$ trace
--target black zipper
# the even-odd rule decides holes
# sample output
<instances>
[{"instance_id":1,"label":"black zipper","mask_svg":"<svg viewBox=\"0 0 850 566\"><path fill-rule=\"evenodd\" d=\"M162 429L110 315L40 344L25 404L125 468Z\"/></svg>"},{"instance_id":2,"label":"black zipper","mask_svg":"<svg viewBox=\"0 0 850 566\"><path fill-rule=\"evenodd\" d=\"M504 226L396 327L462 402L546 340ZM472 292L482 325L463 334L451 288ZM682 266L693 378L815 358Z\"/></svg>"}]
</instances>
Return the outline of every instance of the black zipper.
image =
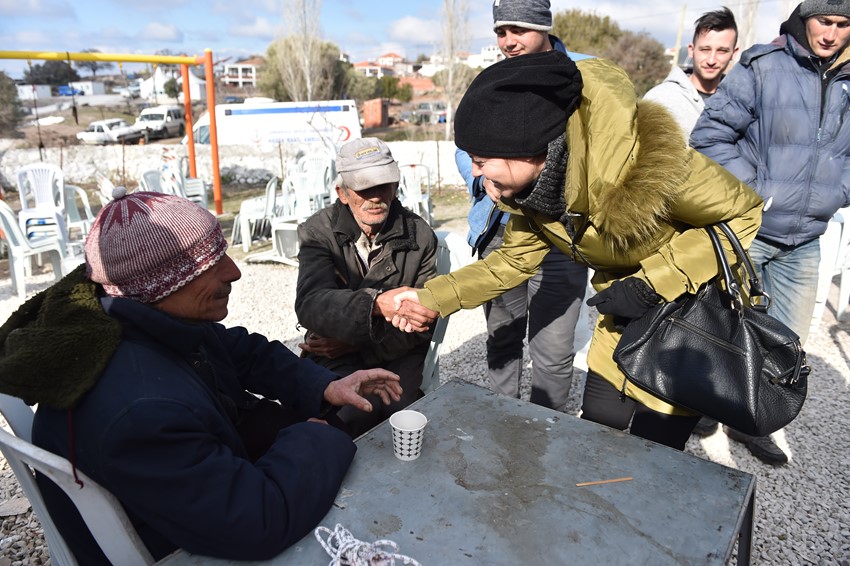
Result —
<instances>
[{"instance_id":1,"label":"black zipper","mask_svg":"<svg viewBox=\"0 0 850 566\"><path fill-rule=\"evenodd\" d=\"M675 317L671 317L670 320L671 325L675 324L715 344L720 347L740 356L744 356L745 352L741 347L726 341L720 339L683 319Z\"/></svg>"}]
</instances>

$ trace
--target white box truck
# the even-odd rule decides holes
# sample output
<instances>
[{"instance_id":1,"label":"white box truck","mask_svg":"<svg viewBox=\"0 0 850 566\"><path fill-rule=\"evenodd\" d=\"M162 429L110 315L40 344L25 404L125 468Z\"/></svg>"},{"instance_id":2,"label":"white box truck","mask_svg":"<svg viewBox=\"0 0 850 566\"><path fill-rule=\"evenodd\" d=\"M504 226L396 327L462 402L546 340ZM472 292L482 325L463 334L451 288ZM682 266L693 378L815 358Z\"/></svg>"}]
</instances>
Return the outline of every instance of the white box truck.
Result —
<instances>
[{"instance_id":1,"label":"white box truck","mask_svg":"<svg viewBox=\"0 0 850 566\"><path fill-rule=\"evenodd\" d=\"M361 138L361 125L355 102L350 100L299 102L252 102L249 98L245 103L231 104L219 104L215 106L218 143L222 145L268 143L296 143L329 142L337 146L352 139ZM209 144L209 113L200 117L193 127L195 143ZM187 137L182 141L187 144Z\"/></svg>"}]
</instances>

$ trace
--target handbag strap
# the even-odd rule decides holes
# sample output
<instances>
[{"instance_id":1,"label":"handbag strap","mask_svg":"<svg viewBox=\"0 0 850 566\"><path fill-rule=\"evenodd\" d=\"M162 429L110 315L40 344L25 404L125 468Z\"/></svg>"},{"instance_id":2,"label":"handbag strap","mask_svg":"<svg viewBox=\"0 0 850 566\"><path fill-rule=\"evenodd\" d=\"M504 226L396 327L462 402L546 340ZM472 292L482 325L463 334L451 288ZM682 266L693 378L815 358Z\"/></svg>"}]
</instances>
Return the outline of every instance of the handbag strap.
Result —
<instances>
[{"instance_id":1,"label":"handbag strap","mask_svg":"<svg viewBox=\"0 0 850 566\"><path fill-rule=\"evenodd\" d=\"M770 296L765 292L756 272L755 267L748 253L744 250L743 246L734 231L730 228L726 222L720 222L715 225L725 234L746 273L748 286L750 306L753 308L766 313L771 302Z\"/></svg>"},{"instance_id":2,"label":"handbag strap","mask_svg":"<svg viewBox=\"0 0 850 566\"><path fill-rule=\"evenodd\" d=\"M741 291L737 281L734 276L719 237L713 225L704 227L708 234L713 245L720 269L720 275L725 283L725 292L730 295L733 303L732 308L743 312L743 301Z\"/></svg>"}]
</instances>

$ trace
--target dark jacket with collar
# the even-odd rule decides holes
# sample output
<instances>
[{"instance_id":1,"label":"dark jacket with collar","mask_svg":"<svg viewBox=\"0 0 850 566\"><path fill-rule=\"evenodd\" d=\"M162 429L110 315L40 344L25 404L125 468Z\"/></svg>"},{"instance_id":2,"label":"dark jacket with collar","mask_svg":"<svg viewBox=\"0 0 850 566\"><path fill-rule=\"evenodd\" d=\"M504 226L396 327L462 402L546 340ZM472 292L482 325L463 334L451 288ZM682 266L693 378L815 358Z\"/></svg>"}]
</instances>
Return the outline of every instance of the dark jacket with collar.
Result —
<instances>
[{"instance_id":1,"label":"dark jacket with collar","mask_svg":"<svg viewBox=\"0 0 850 566\"><path fill-rule=\"evenodd\" d=\"M295 309L300 325L322 336L332 337L360 347L359 351L344 357L351 359L334 361L366 368L380 367L382 363L408 355L425 356L432 333L405 333L395 328L381 317L372 316L373 303L379 292L403 286L420 287L436 275L436 260L437 238L427 223L394 199L386 222L375 241L383 247L368 271L364 273L355 245L362 232L347 205L337 200L333 206L321 210L298 226L299 248L299 269L296 292Z\"/></svg>"},{"instance_id":2,"label":"dark jacket with collar","mask_svg":"<svg viewBox=\"0 0 850 566\"><path fill-rule=\"evenodd\" d=\"M311 362L299 359L283 345L247 331L211 323L193 324L180 321L139 302L120 298L103 298L100 313L92 306L95 287L77 270L46 292L51 296L27 304L3 326L0 389L39 404L33 427L33 443L66 458L117 497L155 559L181 547L192 553L231 559L260 560L274 556L312 530L330 508L356 449L347 435L329 426L303 422L283 429L267 453L251 464L233 421L238 407L247 408L258 401L246 389L292 406L305 417L318 416L323 409L323 391L336 376ZM67 498L52 483L39 478L49 510L81 564L97 564L105 561ZM65 371L56 371L51 360L65 352ZM76 369L104 364L103 370L87 374ZM81 309L76 305L81 289L88 306ZM90 329L88 337L75 332L75 324ZM77 392L56 399L56 390ZM6 373L28 365L29 372ZM52 379L56 387L42 387Z\"/></svg>"},{"instance_id":3,"label":"dark jacket with collar","mask_svg":"<svg viewBox=\"0 0 850 566\"><path fill-rule=\"evenodd\" d=\"M794 246L808 242L823 234L832 215L840 208L850 205L850 53L846 47L831 61L822 61L810 52L803 21L798 8L782 26L783 34L770 44L753 46L742 54L740 61L718 87L717 93L708 100L690 138L693 147L718 162L742 181L753 187L765 202L762 224L758 237L776 244Z\"/></svg>"}]
</instances>

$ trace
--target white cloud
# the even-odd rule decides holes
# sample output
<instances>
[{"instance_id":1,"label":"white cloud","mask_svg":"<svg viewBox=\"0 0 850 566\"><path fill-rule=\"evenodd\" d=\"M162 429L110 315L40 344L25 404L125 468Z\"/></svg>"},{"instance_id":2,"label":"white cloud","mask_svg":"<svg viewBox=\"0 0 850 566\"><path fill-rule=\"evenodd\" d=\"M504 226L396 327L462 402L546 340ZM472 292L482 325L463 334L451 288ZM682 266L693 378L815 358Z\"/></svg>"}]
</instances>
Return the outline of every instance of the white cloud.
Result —
<instances>
[{"instance_id":1,"label":"white cloud","mask_svg":"<svg viewBox=\"0 0 850 566\"><path fill-rule=\"evenodd\" d=\"M412 16L406 16L402 18L389 23L387 30L387 35L390 40L411 44L421 43L428 44L435 42L439 42L442 35L442 24L440 19L424 19Z\"/></svg>"},{"instance_id":2,"label":"white cloud","mask_svg":"<svg viewBox=\"0 0 850 566\"><path fill-rule=\"evenodd\" d=\"M228 33L233 36L242 37L257 38L266 40L270 40L282 34L282 28L281 24L274 24L264 17L256 17L254 21L247 24L237 24L231 25L228 29Z\"/></svg>"},{"instance_id":3,"label":"white cloud","mask_svg":"<svg viewBox=\"0 0 850 566\"><path fill-rule=\"evenodd\" d=\"M41 45L45 45L54 40L54 35L40 31L32 30L21 30L11 34L11 44L23 47L36 47Z\"/></svg>"},{"instance_id":4,"label":"white cloud","mask_svg":"<svg viewBox=\"0 0 850 566\"><path fill-rule=\"evenodd\" d=\"M148 12L166 10L174 10L178 8L191 5L192 0L145 0L141 2L137 0L108 0L110 3L115 4L124 10L128 9L132 11L144 11Z\"/></svg>"},{"instance_id":5,"label":"white cloud","mask_svg":"<svg viewBox=\"0 0 850 566\"><path fill-rule=\"evenodd\" d=\"M144 26L141 31L137 34L137 39L150 42L161 41L178 43L183 41L183 33L176 26L169 24L164 24L156 22L152 22Z\"/></svg>"},{"instance_id":6,"label":"white cloud","mask_svg":"<svg viewBox=\"0 0 850 566\"><path fill-rule=\"evenodd\" d=\"M56 19L69 18L76 19L76 14L71 4L62 0L0 0L0 16L5 17L34 18L33 17L41 18Z\"/></svg>"}]
</instances>

